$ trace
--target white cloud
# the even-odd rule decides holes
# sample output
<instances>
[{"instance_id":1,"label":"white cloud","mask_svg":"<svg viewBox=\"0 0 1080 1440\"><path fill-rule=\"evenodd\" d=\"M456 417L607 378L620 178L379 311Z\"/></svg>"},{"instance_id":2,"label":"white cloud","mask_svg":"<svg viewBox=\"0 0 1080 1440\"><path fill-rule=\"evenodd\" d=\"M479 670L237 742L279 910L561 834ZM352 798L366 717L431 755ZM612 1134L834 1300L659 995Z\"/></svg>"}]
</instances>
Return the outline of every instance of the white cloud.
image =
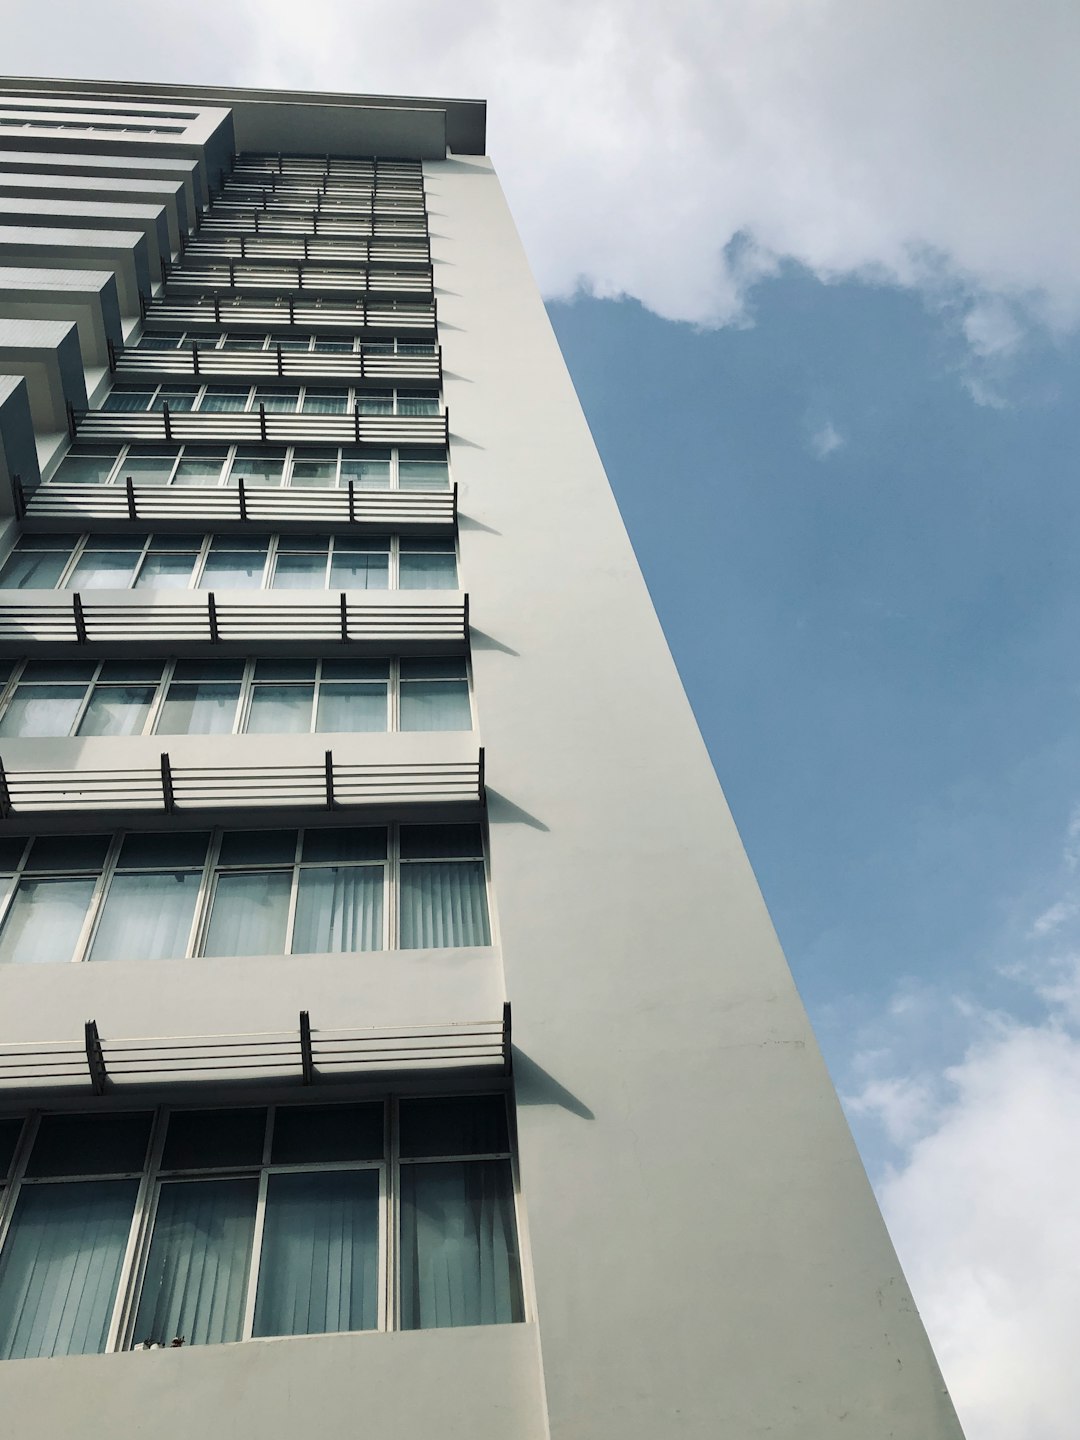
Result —
<instances>
[{"instance_id":1,"label":"white cloud","mask_svg":"<svg viewBox=\"0 0 1080 1440\"><path fill-rule=\"evenodd\" d=\"M855 1124L878 1124L896 1156L876 1186L887 1221L969 1440L1073 1440L1080 1403L1080 1374L1073 1359L1080 1342L1080 940L1080 882L1076 860L1080 818L1075 811L1068 825L1057 870L1021 908L1037 918L1016 917L1012 960L997 969L1029 1017L1024 1022L926 984L903 984L884 1015L866 1030L852 1067L858 1082L844 1103ZM942 1069L922 1045L929 1025L946 1023L968 1039L960 1062Z\"/></svg>"},{"instance_id":2,"label":"white cloud","mask_svg":"<svg viewBox=\"0 0 1080 1440\"><path fill-rule=\"evenodd\" d=\"M812 433L809 439L809 447L812 453L819 459L825 459L845 444L845 438L837 429L831 421L827 421Z\"/></svg>"},{"instance_id":3,"label":"white cloud","mask_svg":"<svg viewBox=\"0 0 1080 1440\"><path fill-rule=\"evenodd\" d=\"M1080 1397L1080 1379L1074 1359L1080 1342L1080 1204L1080 1040L1052 1021L1040 1026L1012 1026L979 1042L946 1076L952 1095L904 1161L878 1188L886 1219L970 1440L1074 1440Z\"/></svg>"},{"instance_id":4,"label":"white cloud","mask_svg":"<svg viewBox=\"0 0 1080 1440\"><path fill-rule=\"evenodd\" d=\"M737 322L745 313L748 285L786 258L828 279L854 275L952 296L950 312L980 360L1001 360L1032 320L1069 327L1080 317L1080 174L1071 151L1080 118L1080 7L1055 0L962 0L943 6L939 0L676 0L474 0L468 8L430 0L398 0L391 19L375 0L308 0L298 27L292 0L243 0L228 6L188 0L181 32L163 53L157 14L138 0L99 0L95 6L18 2L5 10L5 66L34 73L129 74L362 91L482 95L490 99L490 143L544 292L630 295L663 316L705 324Z\"/></svg>"}]
</instances>

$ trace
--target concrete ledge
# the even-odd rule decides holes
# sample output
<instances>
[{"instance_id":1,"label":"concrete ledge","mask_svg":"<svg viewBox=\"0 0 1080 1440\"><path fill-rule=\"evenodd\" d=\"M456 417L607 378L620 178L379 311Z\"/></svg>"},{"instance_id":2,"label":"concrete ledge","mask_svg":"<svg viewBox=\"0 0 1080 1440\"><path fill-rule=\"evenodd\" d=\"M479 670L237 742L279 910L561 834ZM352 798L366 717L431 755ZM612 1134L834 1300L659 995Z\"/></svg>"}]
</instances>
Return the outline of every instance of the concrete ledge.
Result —
<instances>
[{"instance_id":1,"label":"concrete ledge","mask_svg":"<svg viewBox=\"0 0 1080 1440\"><path fill-rule=\"evenodd\" d=\"M0 517L12 517L15 512L13 481L16 475L27 492L35 489L41 479L28 389L25 379L20 376L0 376Z\"/></svg>"},{"instance_id":2,"label":"concrete ledge","mask_svg":"<svg viewBox=\"0 0 1080 1440\"><path fill-rule=\"evenodd\" d=\"M152 292L148 246L144 234L134 230L111 230L23 227L0 224L0 267L11 263L15 266L69 271L92 267L92 274L106 268L114 273L122 317L137 320L140 315L140 293L148 298Z\"/></svg>"},{"instance_id":3,"label":"concrete ledge","mask_svg":"<svg viewBox=\"0 0 1080 1440\"><path fill-rule=\"evenodd\" d=\"M73 321L77 324L84 365L87 369L108 370L108 341L120 349L125 341L116 279L110 270L38 268L0 265L0 317Z\"/></svg>"},{"instance_id":4,"label":"concrete ledge","mask_svg":"<svg viewBox=\"0 0 1080 1440\"><path fill-rule=\"evenodd\" d=\"M0 318L0 375L12 376L23 375L27 382L32 419L37 433L62 434L67 428L68 405L80 411L88 402L77 327L72 321Z\"/></svg>"}]
</instances>

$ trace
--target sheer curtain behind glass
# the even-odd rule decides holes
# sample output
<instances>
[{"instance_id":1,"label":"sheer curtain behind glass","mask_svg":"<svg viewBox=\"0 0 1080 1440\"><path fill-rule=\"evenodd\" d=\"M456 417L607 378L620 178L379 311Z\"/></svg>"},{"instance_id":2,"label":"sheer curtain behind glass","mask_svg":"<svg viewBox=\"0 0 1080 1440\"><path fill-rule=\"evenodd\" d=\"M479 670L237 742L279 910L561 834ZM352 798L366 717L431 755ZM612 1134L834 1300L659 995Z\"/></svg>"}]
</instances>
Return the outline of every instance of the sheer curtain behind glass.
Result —
<instances>
[{"instance_id":1,"label":"sheer curtain behind glass","mask_svg":"<svg viewBox=\"0 0 1080 1440\"><path fill-rule=\"evenodd\" d=\"M0 1359L95 1353L104 1351L138 1187L135 1181L86 1181L24 1186L20 1193L9 1234L0 1257Z\"/></svg>"},{"instance_id":2,"label":"sheer curtain behind glass","mask_svg":"<svg viewBox=\"0 0 1080 1440\"><path fill-rule=\"evenodd\" d=\"M134 1331L135 1343L151 1340L164 1344L181 1335L188 1346L237 1340L241 1334L254 1227L258 1185L256 1179L229 1179L225 1180L165 1182L161 1188L143 1288Z\"/></svg>"},{"instance_id":3,"label":"sheer curtain behind glass","mask_svg":"<svg viewBox=\"0 0 1080 1440\"><path fill-rule=\"evenodd\" d=\"M198 870L160 874L116 874L113 878L90 954L91 960L141 959L154 960L181 957L185 955L202 876Z\"/></svg>"},{"instance_id":4,"label":"sheer curtain behind glass","mask_svg":"<svg viewBox=\"0 0 1080 1440\"><path fill-rule=\"evenodd\" d=\"M303 869L300 876L292 950L296 953L340 953L380 949L383 945L382 921L383 866L333 866Z\"/></svg>"},{"instance_id":5,"label":"sheer curtain behind glass","mask_svg":"<svg viewBox=\"0 0 1080 1440\"><path fill-rule=\"evenodd\" d=\"M435 1328L521 1321L523 1312L509 1161L500 1160L411 1164L401 1166L401 1324L404 1329Z\"/></svg>"},{"instance_id":6,"label":"sheer curtain behind glass","mask_svg":"<svg viewBox=\"0 0 1080 1440\"><path fill-rule=\"evenodd\" d=\"M464 861L405 862L401 866L400 897L400 943L402 948L433 948L489 945L490 941L483 866L482 861Z\"/></svg>"},{"instance_id":7,"label":"sheer curtain behind glass","mask_svg":"<svg viewBox=\"0 0 1080 1440\"><path fill-rule=\"evenodd\" d=\"M375 1328L378 1322L379 1178L376 1170L276 1175L269 1176L259 1282L254 1325L254 1335L294 1335Z\"/></svg>"}]
</instances>

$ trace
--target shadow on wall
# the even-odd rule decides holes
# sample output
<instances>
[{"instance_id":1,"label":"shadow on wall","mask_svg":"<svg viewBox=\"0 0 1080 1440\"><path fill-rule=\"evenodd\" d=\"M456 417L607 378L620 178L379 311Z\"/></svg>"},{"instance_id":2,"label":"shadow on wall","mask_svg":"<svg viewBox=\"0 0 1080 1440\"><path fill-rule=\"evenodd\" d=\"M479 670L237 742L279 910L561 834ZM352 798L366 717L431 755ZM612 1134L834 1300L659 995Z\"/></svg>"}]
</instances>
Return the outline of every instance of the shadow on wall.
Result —
<instances>
[{"instance_id":1,"label":"shadow on wall","mask_svg":"<svg viewBox=\"0 0 1080 1440\"><path fill-rule=\"evenodd\" d=\"M518 1106L557 1106L582 1119L595 1120L595 1115L588 1107L515 1045L512 1050L515 1097Z\"/></svg>"},{"instance_id":2,"label":"shadow on wall","mask_svg":"<svg viewBox=\"0 0 1080 1440\"><path fill-rule=\"evenodd\" d=\"M490 823L520 823L545 833L549 833L549 827L537 818L491 788L486 788L488 818Z\"/></svg>"}]
</instances>

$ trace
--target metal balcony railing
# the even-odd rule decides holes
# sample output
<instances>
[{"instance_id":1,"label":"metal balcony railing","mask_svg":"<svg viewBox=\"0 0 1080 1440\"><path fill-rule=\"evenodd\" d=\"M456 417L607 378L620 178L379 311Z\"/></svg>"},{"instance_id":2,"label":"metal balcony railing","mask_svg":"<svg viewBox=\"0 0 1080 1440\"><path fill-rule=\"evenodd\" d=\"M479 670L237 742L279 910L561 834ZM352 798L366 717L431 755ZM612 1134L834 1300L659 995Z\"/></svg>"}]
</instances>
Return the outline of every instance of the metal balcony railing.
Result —
<instances>
[{"instance_id":1,"label":"metal balcony railing","mask_svg":"<svg viewBox=\"0 0 1080 1440\"><path fill-rule=\"evenodd\" d=\"M182 290L227 290L235 293L269 291L278 294L297 293L402 295L432 297L432 276L426 271L398 272L300 259L288 264L276 264L251 260L228 260L222 264L191 263L186 257L183 265L169 272L167 286L169 297Z\"/></svg>"},{"instance_id":2,"label":"metal balcony railing","mask_svg":"<svg viewBox=\"0 0 1080 1440\"><path fill-rule=\"evenodd\" d=\"M198 766L174 765L165 751L157 767L129 766L119 769L7 769L0 757L0 820L89 813L96 817L121 816L137 812L215 814L290 809L339 811L367 807L392 807L395 811L417 805L482 804L484 789L483 749L474 761L459 761L361 764L335 761L332 750L326 750L322 764Z\"/></svg>"},{"instance_id":3,"label":"metal balcony railing","mask_svg":"<svg viewBox=\"0 0 1080 1440\"><path fill-rule=\"evenodd\" d=\"M310 1011L300 1011L296 1030L191 1036L103 1037L95 1020L86 1021L81 1039L8 1044L0 1048L0 1089L6 1093L22 1091L82 1091L100 1095L119 1089L233 1080L262 1082L292 1078L306 1085L337 1079L420 1070L472 1068L509 1073L512 1059L511 1010L506 1001L501 1018L411 1026L324 1028L311 1025Z\"/></svg>"},{"instance_id":4,"label":"metal balcony railing","mask_svg":"<svg viewBox=\"0 0 1080 1440\"><path fill-rule=\"evenodd\" d=\"M200 650L221 644L234 654L245 648L274 646L288 654L311 653L315 647L340 644L357 653L464 653L469 631L468 597L457 592L440 592L446 598L374 602L362 598L363 592L330 592L315 598L284 600L267 591L264 599L238 599L235 590L222 600L212 591L160 592L156 600L143 600L136 591L130 603L84 597L79 592L47 591L0 591L0 653L11 655L54 646L108 647L109 652L162 645Z\"/></svg>"},{"instance_id":5,"label":"metal balcony railing","mask_svg":"<svg viewBox=\"0 0 1080 1440\"><path fill-rule=\"evenodd\" d=\"M275 304L263 299L215 294L190 299L170 298L153 300L146 304L144 318L151 325L178 326L185 329L197 326L245 330L255 328L262 331L290 327L312 331L330 331L346 329L352 332L374 331L385 334L416 332L434 338L437 323L436 302L403 302L367 300L288 299Z\"/></svg>"},{"instance_id":6,"label":"metal balcony railing","mask_svg":"<svg viewBox=\"0 0 1080 1440\"><path fill-rule=\"evenodd\" d=\"M389 383L399 381L409 384L441 381L441 351L430 355L369 354L350 352L292 351L281 346L259 351L224 350L195 343L182 350L130 349L115 357L114 372L120 378L136 377L251 378L273 377L305 381L334 380Z\"/></svg>"},{"instance_id":7,"label":"metal balcony railing","mask_svg":"<svg viewBox=\"0 0 1080 1440\"><path fill-rule=\"evenodd\" d=\"M426 239L378 240L358 240L325 236L222 235L196 236L187 243L184 262L195 260L254 260L267 262L300 259L328 263L348 263L394 265L430 265L430 243Z\"/></svg>"},{"instance_id":8,"label":"metal balcony railing","mask_svg":"<svg viewBox=\"0 0 1080 1440\"><path fill-rule=\"evenodd\" d=\"M188 530L238 521L273 527L303 525L327 530L350 526L371 533L395 532L430 533L453 529L456 518L456 491L357 490L352 483L339 489L289 488L252 485L242 482L225 488L137 485L128 479L125 484L93 486L47 482L21 503L24 533L93 528L93 521L113 530L118 522L153 522L156 528Z\"/></svg>"},{"instance_id":9,"label":"metal balcony railing","mask_svg":"<svg viewBox=\"0 0 1080 1440\"><path fill-rule=\"evenodd\" d=\"M166 403L160 411L134 412L91 411L71 414L72 437L85 441L107 440L226 443L256 441L285 443L402 445L407 446L446 445L449 437L448 413L430 416L361 415L358 405L350 412L334 415L269 411L261 404L256 410L211 412L171 411Z\"/></svg>"}]
</instances>

